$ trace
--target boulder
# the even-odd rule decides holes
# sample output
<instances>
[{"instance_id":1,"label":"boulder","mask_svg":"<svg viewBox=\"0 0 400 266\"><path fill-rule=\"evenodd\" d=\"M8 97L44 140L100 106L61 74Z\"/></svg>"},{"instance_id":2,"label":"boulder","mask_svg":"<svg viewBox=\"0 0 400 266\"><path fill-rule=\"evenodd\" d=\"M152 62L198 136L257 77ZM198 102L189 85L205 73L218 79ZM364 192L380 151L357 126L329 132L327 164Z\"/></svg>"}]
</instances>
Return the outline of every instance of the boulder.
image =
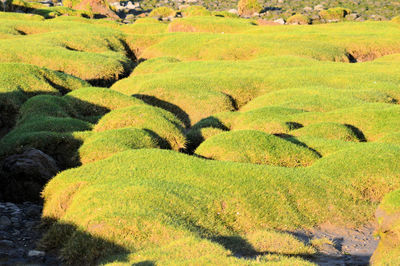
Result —
<instances>
[{"instance_id":1,"label":"boulder","mask_svg":"<svg viewBox=\"0 0 400 266\"><path fill-rule=\"evenodd\" d=\"M2 173L0 180L1 189L0 189L3 199L4 200L20 202L27 201L35 201L39 200L40 192L44 184L46 184L49 179L56 175L59 169L54 159L41 151L36 149L29 149L23 153L10 156L4 160L1 166Z\"/></svg>"}]
</instances>

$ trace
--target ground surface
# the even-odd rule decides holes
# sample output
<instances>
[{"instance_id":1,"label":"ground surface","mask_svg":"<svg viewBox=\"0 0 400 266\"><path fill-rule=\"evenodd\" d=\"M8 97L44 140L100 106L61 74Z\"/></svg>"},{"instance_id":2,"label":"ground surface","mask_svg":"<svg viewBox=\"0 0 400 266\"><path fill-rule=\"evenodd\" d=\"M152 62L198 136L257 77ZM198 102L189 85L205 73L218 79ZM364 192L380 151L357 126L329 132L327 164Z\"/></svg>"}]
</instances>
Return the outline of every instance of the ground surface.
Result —
<instances>
[{"instance_id":1,"label":"ground surface","mask_svg":"<svg viewBox=\"0 0 400 266\"><path fill-rule=\"evenodd\" d=\"M47 253L37 253L36 263L52 263L51 250L57 250L60 260L72 264L136 264L312 265L316 263L367 263L377 242L371 236L374 229L381 240L371 259L372 263L396 263L398 259L399 206L400 146L400 25L398 20L379 22L373 21L297 26L265 26L253 20L217 16L211 13L163 22L150 18L138 20L131 26L105 20L95 20L66 16L45 20L43 16L0 12L0 120L7 132L0 140L0 199L25 202L30 187L43 188L42 220L45 230L38 247ZM31 219L24 205L2 204L4 235L2 259L27 261L34 241L39 238L39 231L29 231L26 220L36 222L40 212L38 207ZM56 163L57 175L43 180L43 166L50 162ZM45 154L39 158L21 158L24 151L31 149ZM14 249L27 244L23 251Z\"/></svg>"}]
</instances>

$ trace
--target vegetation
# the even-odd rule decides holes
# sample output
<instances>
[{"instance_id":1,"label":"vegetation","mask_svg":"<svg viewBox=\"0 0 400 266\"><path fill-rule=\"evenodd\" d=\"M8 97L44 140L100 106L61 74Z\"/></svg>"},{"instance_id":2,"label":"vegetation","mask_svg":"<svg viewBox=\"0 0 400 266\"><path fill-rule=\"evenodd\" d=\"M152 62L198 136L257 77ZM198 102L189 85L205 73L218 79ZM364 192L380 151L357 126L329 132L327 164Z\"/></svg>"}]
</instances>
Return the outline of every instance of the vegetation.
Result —
<instances>
[{"instance_id":1,"label":"vegetation","mask_svg":"<svg viewBox=\"0 0 400 266\"><path fill-rule=\"evenodd\" d=\"M191 6L181 10L183 17L169 22L148 17L131 24L69 16L54 16L35 8L36 15L0 13L0 160L34 147L54 158L61 171L45 187L42 195L45 203L43 213L47 231L40 244L43 249L57 249L66 264L82 265L101 264L129 264L311 265L318 241L304 243L293 232L307 230L328 222L333 226L354 228L370 223L376 213L382 240L371 262L378 264L396 264L399 253L398 224L400 157L400 28L396 21L347 22L346 9L332 9L328 12L341 15L337 24L261 27L253 19L243 19L224 12L211 12L202 7Z\"/></svg>"},{"instance_id":2,"label":"vegetation","mask_svg":"<svg viewBox=\"0 0 400 266\"><path fill-rule=\"evenodd\" d=\"M258 0L239 0L238 5L238 11L239 15L244 16L250 16L254 14L254 13L258 13L262 10L262 6L259 4Z\"/></svg>"},{"instance_id":3,"label":"vegetation","mask_svg":"<svg viewBox=\"0 0 400 266\"><path fill-rule=\"evenodd\" d=\"M287 24L304 25L310 24L311 21L310 20L308 17L301 14L295 14L287 19Z\"/></svg>"},{"instance_id":4,"label":"vegetation","mask_svg":"<svg viewBox=\"0 0 400 266\"><path fill-rule=\"evenodd\" d=\"M154 9L150 12L149 17L164 18L170 17L174 17L176 13L173 9L166 7L159 7Z\"/></svg>"}]
</instances>

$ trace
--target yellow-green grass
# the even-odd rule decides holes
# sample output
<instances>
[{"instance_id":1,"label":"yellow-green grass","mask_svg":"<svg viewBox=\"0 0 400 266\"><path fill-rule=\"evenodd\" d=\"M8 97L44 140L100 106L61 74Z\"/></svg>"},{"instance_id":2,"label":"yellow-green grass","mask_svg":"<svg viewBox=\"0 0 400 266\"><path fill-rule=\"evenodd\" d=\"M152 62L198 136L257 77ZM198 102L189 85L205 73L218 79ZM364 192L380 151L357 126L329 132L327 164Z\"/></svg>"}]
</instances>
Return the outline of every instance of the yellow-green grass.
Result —
<instances>
[{"instance_id":1,"label":"yellow-green grass","mask_svg":"<svg viewBox=\"0 0 400 266\"><path fill-rule=\"evenodd\" d=\"M43 17L39 15L29 14L25 14L10 12L4 12L0 11L0 20L22 20L20 19L26 20L30 20L43 21L44 19Z\"/></svg>"},{"instance_id":2,"label":"yellow-green grass","mask_svg":"<svg viewBox=\"0 0 400 266\"><path fill-rule=\"evenodd\" d=\"M245 263L228 255L233 251L237 254L258 254L245 244L247 237L254 248L261 248L268 237L256 238L257 232L265 230L293 230L299 227L307 228L329 221L334 224L353 225L370 221L377 205L385 193L399 187L400 165L396 163L400 154L399 147L386 144L357 144L357 146L337 152L319 160L307 168L285 168L260 165L213 161L196 158L170 151L145 149L120 153L107 159L63 172L50 181L43 193L45 199L44 218L57 221L41 243L47 248L61 248L61 256L71 262L94 262L99 254L106 262L134 263L146 260L175 263L194 263L204 261L207 254L218 259L220 263ZM263 251L297 255L313 253L311 247L302 247L303 251L284 251L287 247L266 247ZM62 230L64 224L71 224L77 227L69 233ZM122 255L115 257L111 256L114 252L121 253L114 246L122 248ZM113 243L113 249L103 243ZM284 236L277 236L277 244Z\"/></svg>"},{"instance_id":3,"label":"yellow-green grass","mask_svg":"<svg viewBox=\"0 0 400 266\"><path fill-rule=\"evenodd\" d=\"M126 44L124 35L122 32L107 26L68 21L50 20L44 21L2 20L2 24L1 28L8 30L17 30L16 37L0 40L0 47L2 51L0 58L0 62L20 62L33 64L64 72L81 78L90 81L94 84L107 84L129 73L135 65L129 57L132 53Z\"/></svg>"},{"instance_id":4,"label":"yellow-green grass","mask_svg":"<svg viewBox=\"0 0 400 266\"><path fill-rule=\"evenodd\" d=\"M371 259L372 265L396 265L400 263L400 202L400 190L396 190L386 195L382 201L376 213L376 216L378 224L377 234L378 234L380 238L380 242Z\"/></svg>"},{"instance_id":5,"label":"yellow-green grass","mask_svg":"<svg viewBox=\"0 0 400 266\"><path fill-rule=\"evenodd\" d=\"M209 102L205 104L201 100L196 98L195 93L220 93L221 101L229 95L233 100L235 108L241 108L246 111L266 106L281 106L308 111L331 111L341 108L359 106L372 102L394 103L400 99L400 92L398 88L400 81L398 73L399 67L395 56L384 57L372 62L357 64L321 62L310 59L288 56L272 56L248 61L209 61L181 62L167 58L160 58L149 60L141 64L129 77L114 84L111 88L128 95L144 95L157 98L177 106L186 112L193 124L206 116L219 111L229 110L229 101L225 106L219 103Z\"/></svg>"},{"instance_id":6,"label":"yellow-green grass","mask_svg":"<svg viewBox=\"0 0 400 266\"><path fill-rule=\"evenodd\" d=\"M100 160L107 158L117 153L131 149L152 148L160 148L159 141L154 135L143 129L131 128L123 128L121 129L108 130L103 132L94 133L85 139L82 146L79 149L80 160L83 164Z\"/></svg>"},{"instance_id":7,"label":"yellow-green grass","mask_svg":"<svg viewBox=\"0 0 400 266\"><path fill-rule=\"evenodd\" d=\"M150 12L148 16L151 17L162 18L173 17L177 14L176 13L172 8L168 7L166 7L162 6L154 9Z\"/></svg>"},{"instance_id":8,"label":"yellow-green grass","mask_svg":"<svg viewBox=\"0 0 400 266\"><path fill-rule=\"evenodd\" d=\"M134 106L118 109L110 112L101 118L94 128L94 132L102 132L107 130L123 128L135 128L144 129L157 138L162 142L162 148L171 148L175 150L185 149L186 139L184 132L184 124L171 113L160 108L146 105L141 105L139 106Z\"/></svg>"},{"instance_id":9,"label":"yellow-green grass","mask_svg":"<svg viewBox=\"0 0 400 266\"><path fill-rule=\"evenodd\" d=\"M330 61L348 61L349 53L359 61L368 61L387 54L398 53L400 29L396 23L390 22L370 22L358 23L350 22L334 24L322 24L311 27L305 26L297 26L261 27L249 25L247 31L243 33L245 24L239 20L226 19L225 23L219 19L218 28L229 28L229 32L242 32L241 34L199 33L184 34L178 33L162 34L155 36L153 41L147 43L141 47L141 56L145 58L152 58L162 56L175 56L185 60L199 59L203 60L222 59L226 60L253 59L261 56L282 55L296 55ZM203 26L201 21L197 18L198 27L203 31L207 29L214 33L214 27L207 26L213 18L205 17ZM136 47L136 42L133 38L130 42Z\"/></svg>"},{"instance_id":10,"label":"yellow-green grass","mask_svg":"<svg viewBox=\"0 0 400 266\"><path fill-rule=\"evenodd\" d=\"M154 34L165 33L167 32L168 24L164 22L162 22L153 18L141 18L137 20L136 20L134 24L132 24L121 26L120 30L124 32L124 33L133 34L147 34L145 35Z\"/></svg>"},{"instance_id":11,"label":"yellow-green grass","mask_svg":"<svg viewBox=\"0 0 400 266\"><path fill-rule=\"evenodd\" d=\"M310 24L311 20L305 15L300 14L296 14L294 15L289 17L286 22L287 24L304 25Z\"/></svg>"},{"instance_id":12,"label":"yellow-green grass","mask_svg":"<svg viewBox=\"0 0 400 266\"><path fill-rule=\"evenodd\" d=\"M100 116L105 114L110 111L131 106L141 105L144 104L141 100L134 98L110 89L105 88L91 87L83 88L71 92L64 96L64 100L70 104L81 116Z\"/></svg>"},{"instance_id":13,"label":"yellow-green grass","mask_svg":"<svg viewBox=\"0 0 400 266\"><path fill-rule=\"evenodd\" d=\"M37 95L42 94L61 95L66 92L74 90L84 86L88 86L88 83L72 76L31 65L14 63L0 63L0 120L3 127L10 127L15 123L15 119L22 104L31 97Z\"/></svg>"},{"instance_id":14,"label":"yellow-green grass","mask_svg":"<svg viewBox=\"0 0 400 266\"><path fill-rule=\"evenodd\" d=\"M229 132L221 133L206 140L196 149L195 154L199 155L206 158L223 161L229 161L245 163L262 164L266 164L287 167L309 166L321 156L314 151L310 150L307 146L292 142L273 135L267 134L263 132L252 130L240 130Z\"/></svg>"},{"instance_id":15,"label":"yellow-green grass","mask_svg":"<svg viewBox=\"0 0 400 266\"><path fill-rule=\"evenodd\" d=\"M199 16L211 16L211 12L206 9L205 7L201 6L197 6L193 5L195 6L190 6L183 9L181 12L184 17Z\"/></svg>"},{"instance_id":16,"label":"yellow-green grass","mask_svg":"<svg viewBox=\"0 0 400 266\"><path fill-rule=\"evenodd\" d=\"M307 126L295 130L291 132L294 136L310 136L320 138L324 138L337 140L348 141L355 141L357 142L362 140L362 136L361 136L350 127L342 124L331 122L323 122L321 123L311 124Z\"/></svg>"},{"instance_id":17,"label":"yellow-green grass","mask_svg":"<svg viewBox=\"0 0 400 266\"><path fill-rule=\"evenodd\" d=\"M320 18L326 21L339 21L344 19L346 15L350 14L351 12L351 10L346 8L338 7L334 8L330 8L326 10L323 10L319 12L319 16L322 17Z\"/></svg>"},{"instance_id":18,"label":"yellow-green grass","mask_svg":"<svg viewBox=\"0 0 400 266\"><path fill-rule=\"evenodd\" d=\"M249 30L255 25L255 22L253 21L244 20L232 18L211 16L207 17L189 17L180 19L176 19L168 25L168 32L201 32L226 33L237 33Z\"/></svg>"},{"instance_id":19,"label":"yellow-green grass","mask_svg":"<svg viewBox=\"0 0 400 266\"><path fill-rule=\"evenodd\" d=\"M400 145L400 132L392 132L394 133L389 133L385 135L376 142L390 143Z\"/></svg>"},{"instance_id":20,"label":"yellow-green grass","mask_svg":"<svg viewBox=\"0 0 400 266\"><path fill-rule=\"evenodd\" d=\"M268 93L255 98L241 108L242 111L246 111L269 106L283 106L307 111L322 112L330 111L341 108L348 108L363 104L367 102L377 102L392 103L396 101L387 94L379 91L380 90L343 90L332 88L319 86L317 87L309 87L299 88L283 89Z\"/></svg>"}]
</instances>

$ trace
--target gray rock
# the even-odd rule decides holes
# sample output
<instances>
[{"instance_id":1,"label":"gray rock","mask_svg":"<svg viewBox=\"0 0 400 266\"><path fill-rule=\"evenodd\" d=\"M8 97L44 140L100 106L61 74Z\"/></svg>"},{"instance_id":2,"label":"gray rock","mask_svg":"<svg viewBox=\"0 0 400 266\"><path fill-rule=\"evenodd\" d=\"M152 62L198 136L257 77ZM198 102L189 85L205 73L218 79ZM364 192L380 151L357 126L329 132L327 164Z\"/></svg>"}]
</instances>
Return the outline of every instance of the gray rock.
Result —
<instances>
[{"instance_id":1,"label":"gray rock","mask_svg":"<svg viewBox=\"0 0 400 266\"><path fill-rule=\"evenodd\" d=\"M279 24L284 25L285 23L284 19L280 18L276 20L274 20L274 22Z\"/></svg>"},{"instance_id":2,"label":"gray rock","mask_svg":"<svg viewBox=\"0 0 400 266\"><path fill-rule=\"evenodd\" d=\"M34 205L32 205L28 207L25 211L26 215L30 217L37 217L41 215L42 208L40 206Z\"/></svg>"},{"instance_id":3,"label":"gray rock","mask_svg":"<svg viewBox=\"0 0 400 266\"><path fill-rule=\"evenodd\" d=\"M12 248L14 247L14 243L12 241L8 240L0 240L0 248Z\"/></svg>"},{"instance_id":4,"label":"gray rock","mask_svg":"<svg viewBox=\"0 0 400 266\"><path fill-rule=\"evenodd\" d=\"M28 257L43 257L45 256L45 252L36 250L30 250L28 253Z\"/></svg>"},{"instance_id":5,"label":"gray rock","mask_svg":"<svg viewBox=\"0 0 400 266\"><path fill-rule=\"evenodd\" d=\"M13 155L5 159L3 165L3 169L7 172L11 173L16 176L27 176L39 178L43 180L43 181L47 181L51 178L56 175L59 170L55 161L53 158L39 150L35 149L30 149L21 154Z\"/></svg>"},{"instance_id":6,"label":"gray rock","mask_svg":"<svg viewBox=\"0 0 400 266\"><path fill-rule=\"evenodd\" d=\"M4 226L6 227L11 225L12 224L10 219L6 216L1 216L0 219L0 225Z\"/></svg>"}]
</instances>

